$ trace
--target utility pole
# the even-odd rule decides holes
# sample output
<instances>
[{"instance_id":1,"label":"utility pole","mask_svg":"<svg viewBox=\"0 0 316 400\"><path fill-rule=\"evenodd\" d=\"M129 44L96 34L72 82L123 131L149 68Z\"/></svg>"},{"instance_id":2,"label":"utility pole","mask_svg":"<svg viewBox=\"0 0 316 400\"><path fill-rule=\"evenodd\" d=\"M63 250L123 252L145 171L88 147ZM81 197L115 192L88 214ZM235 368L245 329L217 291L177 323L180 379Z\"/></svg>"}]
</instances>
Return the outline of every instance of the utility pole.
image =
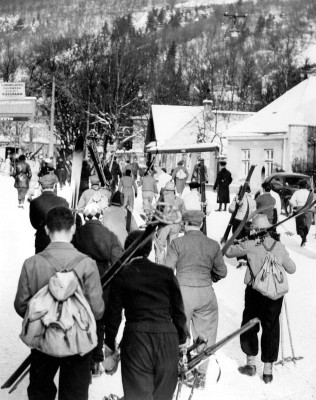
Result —
<instances>
[{"instance_id":1,"label":"utility pole","mask_svg":"<svg viewBox=\"0 0 316 400\"><path fill-rule=\"evenodd\" d=\"M52 94L51 107L50 126L50 132L49 145L49 149L48 153L49 157L53 157L54 155L54 127L55 107L55 76L53 76L52 87Z\"/></svg>"}]
</instances>

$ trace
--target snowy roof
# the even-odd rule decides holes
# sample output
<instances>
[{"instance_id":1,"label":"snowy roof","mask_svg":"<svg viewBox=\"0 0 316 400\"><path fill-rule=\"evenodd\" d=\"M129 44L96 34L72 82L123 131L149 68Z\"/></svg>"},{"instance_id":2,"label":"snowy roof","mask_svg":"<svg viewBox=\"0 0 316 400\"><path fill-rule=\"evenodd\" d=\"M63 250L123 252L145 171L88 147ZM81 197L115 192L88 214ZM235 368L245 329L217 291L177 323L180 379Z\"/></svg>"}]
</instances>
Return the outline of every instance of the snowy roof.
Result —
<instances>
[{"instance_id":1,"label":"snowy roof","mask_svg":"<svg viewBox=\"0 0 316 400\"><path fill-rule=\"evenodd\" d=\"M316 77L312 76L291 89L257 113L238 124L227 130L224 135L225 137L238 136L242 136L260 133L269 134L288 132L289 125L303 125L316 126Z\"/></svg>"},{"instance_id":2,"label":"snowy roof","mask_svg":"<svg viewBox=\"0 0 316 400\"><path fill-rule=\"evenodd\" d=\"M221 148L221 144L218 135L227 130L227 121L220 118L215 118L215 114L225 114L224 111L213 110L211 118L204 106L181 106L159 105L152 105L146 140L146 144L149 151L176 152L211 150L217 148ZM198 144L198 136L204 136L204 141ZM240 112L236 114L245 114Z\"/></svg>"}]
</instances>

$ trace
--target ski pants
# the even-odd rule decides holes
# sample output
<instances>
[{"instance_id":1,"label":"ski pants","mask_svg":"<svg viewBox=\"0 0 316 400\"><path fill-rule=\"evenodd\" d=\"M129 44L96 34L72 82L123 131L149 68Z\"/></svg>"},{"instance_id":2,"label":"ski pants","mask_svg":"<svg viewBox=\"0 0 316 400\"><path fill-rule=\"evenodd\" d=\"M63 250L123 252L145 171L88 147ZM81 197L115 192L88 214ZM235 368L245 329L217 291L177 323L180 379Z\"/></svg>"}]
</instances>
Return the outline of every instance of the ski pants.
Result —
<instances>
[{"instance_id":1,"label":"ski pants","mask_svg":"<svg viewBox=\"0 0 316 400\"><path fill-rule=\"evenodd\" d=\"M124 332L123 338L121 344L121 362L122 380L125 400L171 400L177 384L178 349L179 343L178 334L174 332L161 333L145 332Z\"/></svg>"},{"instance_id":2,"label":"ski pants","mask_svg":"<svg viewBox=\"0 0 316 400\"><path fill-rule=\"evenodd\" d=\"M206 347L213 345L216 341L217 330L218 326L218 306L216 296L212 286L201 287L187 286L181 286L180 287L183 299L186 318L187 330L188 332L192 332L194 342L199 337L207 341L207 343L199 347L198 351L202 351ZM198 367L199 372L206 374L209 362L209 360L207 360Z\"/></svg>"},{"instance_id":3,"label":"ski pants","mask_svg":"<svg viewBox=\"0 0 316 400\"><path fill-rule=\"evenodd\" d=\"M54 382L54 378L59 368L60 370L58 396L58 400L87 400L90 380L90 353L83 356L77 355L61 358L53 357L36 350L31 350L30 383L27 390L29 400L54 400L57 392Z\"/></svg>"},{"instance_id":4,"label":"ski pants","mask_svg":"<svg viewBox=\"0 0 316 400\"><path fill-rule=\"evenodd\" d=\"M262 327L261 346L261 362L270 363L277 361L278 357L280 334L280 329L279 318L282 308L283 296L279 299L275 300L270 299L264 296L259 292L255 290L249 285L247 285L245 293L245 306L243 314L242 325L254 318L259 318ZM258 334L260 327L258 323L255 326L240 336L241 350L247 355L256 356L258 353Z\"/></svg>"},{"instance_id":5,"label":"ski pants","mask_svg":"<svg viewBox=\"0 0 316 400\"><path fill-rule=\"evenodd\" d=\"M124 206L125 208L128 204L133 210L134 208L134 192L132 190L128 190L124 191L124 189L122 193L124 194L123 208Z\"/></svg>"}]
</instances>

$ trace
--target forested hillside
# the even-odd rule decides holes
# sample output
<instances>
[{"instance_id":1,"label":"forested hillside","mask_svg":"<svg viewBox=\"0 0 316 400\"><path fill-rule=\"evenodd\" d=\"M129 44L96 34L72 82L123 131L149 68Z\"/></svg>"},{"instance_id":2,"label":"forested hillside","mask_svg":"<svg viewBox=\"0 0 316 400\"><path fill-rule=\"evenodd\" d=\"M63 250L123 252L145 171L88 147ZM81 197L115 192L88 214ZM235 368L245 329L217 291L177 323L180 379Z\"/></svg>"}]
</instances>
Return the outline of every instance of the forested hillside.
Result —
<instances>
[{"instance_id":1,"label":"forested hillside","mask_svg":"<svg viewBox=\"0 0 316 400\"><path fill-rule=\"evenodd\" d=\"M85 129L87 110L106 121L95 125L97 129L117 132L117 125L128 125L129 116L147 112L150 104L169 104L200 105L205 98L213 99L215 107L221 109L258 110L307 77L313 66L309 60L299 60L298 56L315 38L316 1L312 0L286 0L239 1L229 5L210 4L190 7L185 2L132 0L127 1L97 0L89 2L70 0L35 1L27 0L1 0L0 35L1 46L0 77L5 81L22 80L26 82L27 93L38 98L40 115L50 115L51 81L56 80L56 128L69 144L80 130ZM236 21L226 16L225 12L247 16Z\"/></svg>"}]
</instances>

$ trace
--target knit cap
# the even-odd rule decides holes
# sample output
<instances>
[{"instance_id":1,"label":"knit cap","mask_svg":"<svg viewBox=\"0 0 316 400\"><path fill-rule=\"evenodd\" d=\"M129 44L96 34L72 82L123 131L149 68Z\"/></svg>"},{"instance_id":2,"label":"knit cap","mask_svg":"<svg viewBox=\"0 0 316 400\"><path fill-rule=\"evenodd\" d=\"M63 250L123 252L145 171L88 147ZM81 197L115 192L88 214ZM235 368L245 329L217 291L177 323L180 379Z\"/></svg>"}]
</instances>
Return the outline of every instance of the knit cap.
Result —
<instances>
[{"instance_id":1,"label":"knit cap","mask_svg":"<svg viewBox=\"0 0 316 400\"><path fill-rule=\"evenodd\" d=\"M99 219L102 214L102 210L99 204L93 201L92 202L87 204L84 210L84 214L85 218L90 219Z\"/></svg>"}]
</instances>

